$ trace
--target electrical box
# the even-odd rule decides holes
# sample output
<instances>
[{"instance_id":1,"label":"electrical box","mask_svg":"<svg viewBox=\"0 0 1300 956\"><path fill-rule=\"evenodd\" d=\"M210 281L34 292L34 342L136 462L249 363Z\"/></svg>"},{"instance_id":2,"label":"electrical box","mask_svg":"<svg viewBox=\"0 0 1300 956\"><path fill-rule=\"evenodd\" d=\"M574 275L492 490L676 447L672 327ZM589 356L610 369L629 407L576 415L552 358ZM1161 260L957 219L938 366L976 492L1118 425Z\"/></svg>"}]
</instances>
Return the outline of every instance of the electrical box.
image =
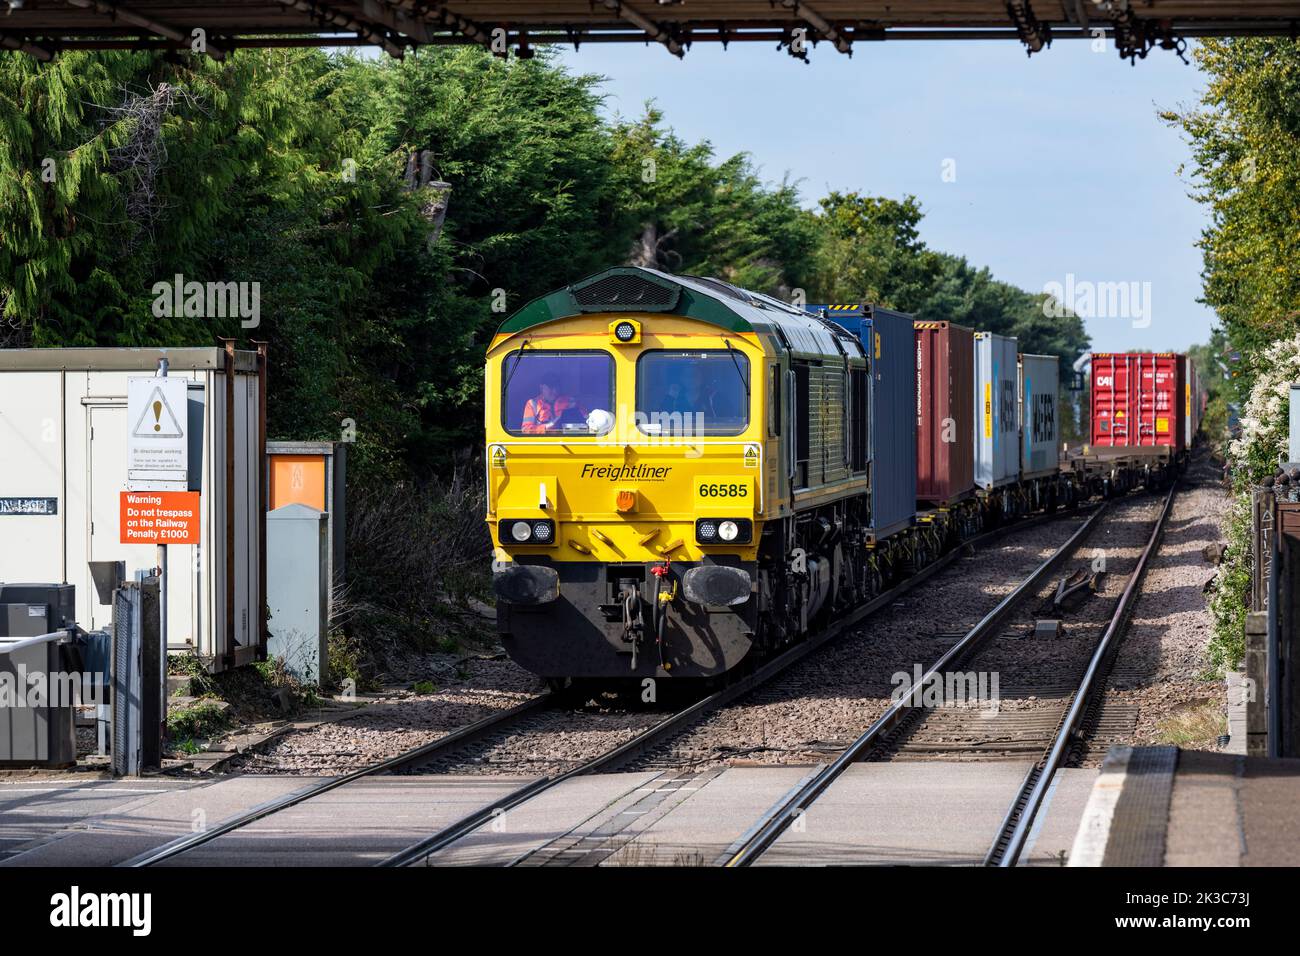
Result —
<instances>
[{"instance_id":1,"label":"electrical box","mask_svg":"<svg viewBox=\"0 0 1300 956\"><path fill-rule=\"evenodd\" d=\"M76 596L72 585L50 584L0 584L0 674L7 688L4 706L0 706L0 765L24 765L67 766L76 762L74 709L82 667L72 657L72 635L23 646L23 642L72 627Z\"/></svg>"},{"instance_id":2,"label":"electrical box","mask_svg":"<svg viewBox=\"0 0 1300 956\"><path fill-rule=\"evenodd\" d=\"M0 638L32 637L50 633L69 627L75 622L75 587L67 584L0 584Z\"/></svg>"}]
</instances>

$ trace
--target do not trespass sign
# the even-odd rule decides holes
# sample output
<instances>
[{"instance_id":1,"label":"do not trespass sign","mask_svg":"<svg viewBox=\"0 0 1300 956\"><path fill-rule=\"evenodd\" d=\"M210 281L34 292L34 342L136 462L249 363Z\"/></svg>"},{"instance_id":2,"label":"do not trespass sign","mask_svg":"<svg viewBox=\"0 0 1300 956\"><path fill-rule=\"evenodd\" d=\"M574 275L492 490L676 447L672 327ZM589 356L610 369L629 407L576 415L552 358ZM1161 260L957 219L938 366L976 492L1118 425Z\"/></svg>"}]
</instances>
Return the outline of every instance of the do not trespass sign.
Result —
<instances>
[{"instance_id":1,"label":"do not trespass sign","mask_svg":"<svg viewBox=\"0 0 1300 956\"><path fill-rule=\"evenodd\" d=\"M120 540L122 544L198 544L200 540L200 494L196 492L182 492L170 491L144 492L122 491L120 495Z\"/></svg>"}]
</instances>

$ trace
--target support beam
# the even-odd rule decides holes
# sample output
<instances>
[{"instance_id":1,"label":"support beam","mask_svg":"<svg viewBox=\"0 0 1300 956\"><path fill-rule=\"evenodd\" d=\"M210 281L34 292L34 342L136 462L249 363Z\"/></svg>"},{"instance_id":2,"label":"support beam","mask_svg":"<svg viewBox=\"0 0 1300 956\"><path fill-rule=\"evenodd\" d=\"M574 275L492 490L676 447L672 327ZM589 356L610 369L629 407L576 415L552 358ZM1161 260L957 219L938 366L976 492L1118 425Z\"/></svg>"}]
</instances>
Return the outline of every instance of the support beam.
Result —
<instances>
[{"instance_id":1,"label":"support beam","mask_svg":"<svg viewBox=\"0 0 1300 956\"><path fill-rule=\"evenodd\" d=\"M669 30L651 20L620 0L602 0L604 6L623 19L644 31L651 39L664 45L671 53L679 58L684 56L684 47Z\"/></svg>"},{"instance_id":2,"label":"support beam","mask_svg":"<svg viewBox=\"0 0 1300 956\"><path fill-rule=\"evenodd\" d=\"M852 56L852 42L838 30L816 10L800 0L781 0L781 5L791 11L818 31L819 34L832 43L839 52Z\"/></svg>"},{"instance_id":3,"label":"support beam","mask_svg":"<svg viewBox=\"0 0 1300 956\"><path fill-rule=\"evenodd\" d=\"M445 0L434 2L416 2L416 0L382 0L387 4L409 13L441 29L449 29L464 36L475 44L483 46L498 55L505 55L505 49L494 49L494 39L490 30L484 25L448 10ZM428 42L434 42L432 36Z\"/></svg>"},{"instance_id":4,"label":"support beam","mask_svg":"<svg viewBox=\"0 0 1300 956\"><path fill-rule=\"evenodd\" d=\"M140 13L129 7L104 0L67 0L71 5L84 9L90 9L119 21L133 25L185 45L191 44L193 39L192 35L173 25L156 20ZM219 61L225 58L227 52L204 39L204 52L213 59Z\"/></svg>"},{"instance_id":5,"label":"support beam","mask_svg":"<svg viewBox=\"0 0 1300 956\"><path fill-rule=\"evenodd\" d=\"M1052 36L1050 25L1039 21L1035 15L1029 0L1005 0L1008 14L1016 28L1018 36L1027 49L1029 55L1040 51L1051 44Z\"/></svg>"},{"instance_id":6,"label":"support beam","mask_svg":"<svg viewBox=\"0 0 1300 956\"><path fill-rule=\"evenodd\" d=\"M391 56L400 60L404 55L404 48L395 42L385 33L375 28L374 24L358 20L326 4L313 2L309 0L277 0L282 6L294 9L307 14L322 25L336 27L342 30L359 34L372 43L380 46Z\"/></svg>"},{"instance_id":7,"label":"support beam","mask_svg":"<svg viewBox=\"0 0 1300 956\"><path fill-rule=\"evenodd\" d=\"M6 34L0 34L0 48L18 51L25 53L38 61L47 62L53 58L53 53L44 47Z\"/></svg>"},{"instance_id":8,"label":"support beam","mask_svg":"<svg viewBox=\"0 0 1300 956\"><path fill-rule=\"evenodd\" d=\"M401 3L396 0L361 0L362 11L367 18L388 28L393 32L403 34L411 38L413 42L424 44L429 42L430 36L427 24L421 19L411 14L409 7L414 5Z\"/></svg>"}]
</instances>

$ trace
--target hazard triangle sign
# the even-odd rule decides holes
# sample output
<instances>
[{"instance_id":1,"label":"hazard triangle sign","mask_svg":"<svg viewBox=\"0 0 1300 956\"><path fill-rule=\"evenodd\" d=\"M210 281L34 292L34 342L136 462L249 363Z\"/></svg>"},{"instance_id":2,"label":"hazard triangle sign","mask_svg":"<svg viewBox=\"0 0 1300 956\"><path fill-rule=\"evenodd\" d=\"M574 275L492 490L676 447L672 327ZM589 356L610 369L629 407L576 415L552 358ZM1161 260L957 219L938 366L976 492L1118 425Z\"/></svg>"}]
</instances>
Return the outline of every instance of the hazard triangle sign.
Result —
<instances>
[{"instance_id":1,"label":"hazard triangle sign","mask_svg":"<svg viewBox=\"0 0 1300 956\"><path fill-rule=\"evenodd\" d=\"M189 490L188 421L188 386L185 378L133 378L128 379L127 490Z\"/></svg>"}]
</instances>

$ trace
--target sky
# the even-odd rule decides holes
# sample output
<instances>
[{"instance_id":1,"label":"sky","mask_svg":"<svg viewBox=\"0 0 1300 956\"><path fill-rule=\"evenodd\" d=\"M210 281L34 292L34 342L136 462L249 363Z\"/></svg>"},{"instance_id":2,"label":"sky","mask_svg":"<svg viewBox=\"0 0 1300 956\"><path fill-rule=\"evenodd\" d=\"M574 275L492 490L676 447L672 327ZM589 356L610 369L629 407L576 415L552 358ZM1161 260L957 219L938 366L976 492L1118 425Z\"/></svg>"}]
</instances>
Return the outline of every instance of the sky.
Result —
<instances>
[{"instance_id":1,"label":"sky","mask_svg":"<svg viewBox=\"0 0 1300 956\"><path fill-rule=\"evenodd\" d=\"M990 268L995 277L1033 291L1053 291L1084 316L1095 351L1180 350L1207 339L1215 314L1197 301L1201 291L1199 238L1208 214L1190 195L1189 148L1180 132L1161 121L1158 111L1195 105L1205 82L1198 69L1159 49L1134 66L1120 60L1109 41L1104 52L1094 52L1091 41L1059 40L1049 49L1028 58L1019 43L999 41L858 43L851 59L822 43L804 65L769 44L697 45L679 62L660 46L591 44L562 55L571 70L603 75L608 113L636 118L652 98L686 142L709 140L719 158L748 152L766 180L795 179L808 206L831 189L894 197L915 194L924 210L920 236L927 245Z\"/></svg>"}]
</instances>

